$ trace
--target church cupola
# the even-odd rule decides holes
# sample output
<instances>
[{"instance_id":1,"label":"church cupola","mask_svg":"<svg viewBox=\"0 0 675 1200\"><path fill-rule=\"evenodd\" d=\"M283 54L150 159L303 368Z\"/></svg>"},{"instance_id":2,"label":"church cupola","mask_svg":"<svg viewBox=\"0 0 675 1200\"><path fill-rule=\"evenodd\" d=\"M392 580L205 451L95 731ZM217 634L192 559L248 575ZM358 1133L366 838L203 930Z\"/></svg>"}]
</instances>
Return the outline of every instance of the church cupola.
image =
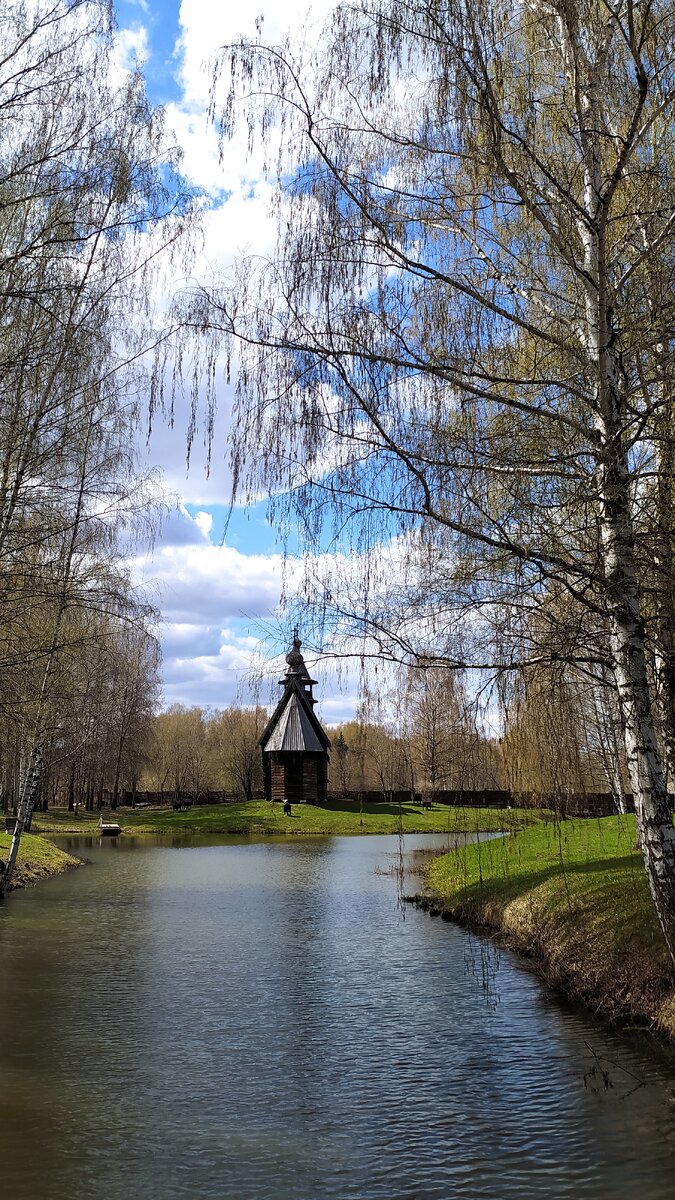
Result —
<instances>
[{"instance_id":1,"label":"church cupola","mask_svg":"<svg viewBox=\"0 0 675 1200\"><path fill-rule=\"evenodd\" d=\"M294 637L291 649L287 655L285 660L288 665L288 669L284 678L278 682L285 687L291 679L295 679L313 706L317 703L313 695L313 688L318 682L309 676L300 648L302 644L300 639L297 625L294 630Z\"/></svg>"}]
</instances>

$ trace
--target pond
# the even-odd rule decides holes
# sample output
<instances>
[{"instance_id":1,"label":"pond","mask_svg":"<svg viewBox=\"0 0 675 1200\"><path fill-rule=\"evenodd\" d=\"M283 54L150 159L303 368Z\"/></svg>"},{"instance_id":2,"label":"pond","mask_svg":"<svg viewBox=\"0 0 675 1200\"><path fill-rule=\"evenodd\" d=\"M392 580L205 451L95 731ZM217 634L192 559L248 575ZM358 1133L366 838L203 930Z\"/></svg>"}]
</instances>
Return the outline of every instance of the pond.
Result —
<instances>
[{"instance_id":1,"label":"pond","mask_svg":"<svg viewBox=\"0 0 675 1200\"><path fill-rule=\"evenodd\" d=\"M179 846L124 839L85 848L92 865L8 898L0 908L0 1194L14 1200L373 1200L498 1200L571 1197L589 1200L671 1200L675 1159L675 1066L669 1053L645 1037L609 1032L554 996L512 956L452 925L399 905L398 839L370 837ZM407 862L441 837L406 837Z\"/></svg>"}]
</instances>

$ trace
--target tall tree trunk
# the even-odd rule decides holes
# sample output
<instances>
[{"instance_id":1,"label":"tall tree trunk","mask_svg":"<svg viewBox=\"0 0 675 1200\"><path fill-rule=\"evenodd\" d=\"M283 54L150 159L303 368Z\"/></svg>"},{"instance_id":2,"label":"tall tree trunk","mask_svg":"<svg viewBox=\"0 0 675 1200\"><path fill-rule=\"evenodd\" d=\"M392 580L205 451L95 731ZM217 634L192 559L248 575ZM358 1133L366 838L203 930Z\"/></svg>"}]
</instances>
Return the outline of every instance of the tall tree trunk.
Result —
<instances>
[{"instance_id":1,"label":"tall tree trunk","mask_svg":"<svg viewBox=\"0 0 675 1200\"><path fill-rule=\"evenodd\" d=\"M13 834L7 861L4 871L0 876L0 898L4 895L11 882L21 839L23 832L29 831L33 808L38 795L41 784L42 766L42 749L40 743L35 743L31 755L27 772L22 788L15 829Z\"/></svg>"},{"instance_id":2,"label":"tall tree trunk","mask_svg":"<svg viewBox=\"0 0 675 1200\"><path fill-rule=\"evenodd\" d=\"M600 477L602 516L601 529L607 594L611 626L610 639L623 728L628 770L634 798L639 840L642 849L650 890L669 951L675 963L675 831L652 706L647 665L645 625L641 610L633 548L629 500L629 475L619 449L620 436L618 431L606 444L608 450Z\"/></svg>"},{"instance_id":3,"label":"tall tree trunk","mask_svg":"<svg viewBox=\"0 0 675 1200\"><path fill-rule=\"evenodd\" d=\"M112 796L110 804L111 811L116 811L118 806L119 792L120 770L120 761L118 756L115 774Z\"/></svg>"},{"instance_id":4,"label":"tall tree trunk","mask_svg":"<svg viewBox=\"0 0 675 1200\"><path fill-rule=\"evenodd\" d=\"M675 784L675 564L672 558L675 550L673 531L675 500L675 416L672 410L672 399L668 396L658 426L659 431L657 499L656 601L655 668L657 709L669 783Z\"/></svg>"},{"instance_id":5,"label":"tall tree trunk","mask_svg":"<svg viewBox=\"0 0 675 1200\"><path fill-rule=\"evenodd\" d=\"M625 789L622 769L623 755L623 729L616 699L616 680L610 680L610 673L607 668L603 668L593 699L596 725L599 743L599 755L603 772L617 812L626 813Z\"/></svg>"},{"instance_id":6,"label":"tall tree trunk","mask_svg":"<svg viewBox=\"0 0 675 1200\"><path fill-rule=\"evenodd\" d=\"M647 668L646 636L635 562L630 477L624 441L629 409L615 330L607 237L613 192L621 175L614 171L613 186L608 186L600 110L604 102L601 60L604 49L588 67L583 84L579 79L576 105L583 165L583 213L577 221L577 230L584 249L585 284L586 348L597 375L595 434L596 484L598 490L600 542L613 669L617 685L629 777L634 799L638 833L650 891L671 957L675 965L675 834L662 759L660 755ZM569 30L560 18L560 34L570 71L573 62Z\"/></svg>"}]
</instances>

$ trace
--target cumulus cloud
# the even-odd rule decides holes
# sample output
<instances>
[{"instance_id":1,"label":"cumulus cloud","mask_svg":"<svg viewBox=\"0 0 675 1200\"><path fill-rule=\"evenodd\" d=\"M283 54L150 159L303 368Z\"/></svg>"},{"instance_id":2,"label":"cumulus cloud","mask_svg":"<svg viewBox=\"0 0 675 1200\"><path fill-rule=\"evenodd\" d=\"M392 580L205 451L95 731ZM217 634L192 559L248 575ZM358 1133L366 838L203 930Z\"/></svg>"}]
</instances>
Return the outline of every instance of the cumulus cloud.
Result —
<instances>
[{"instance_id":1,"label":"cumulus cloud","mask_svg":"<svg viewBox=\"0 0 675 1200\"><path fill-rule=\"evenodd\" d=\"M164 622L162 632L162 640L165 659L185 660L200 657L217 655L221 645L221 630L216 627L210 627L188 622Z\"/></svg>"},{"instance_id":2,"label":"cumulus cloud","mask_svg":"<svg viewBox=\"0 0 675 1200\"><path fill-rule=\"evenodd\" d=\"M276 703L277 681L285 669L283 655L287 648L280 636L283 595L300 587L307 563L277 554L246 554L229 545L211 542L212 516L203 510L193 516L183 507L177 508L166 521L151 553L137 555L131 565L135 579L144 585L161 610L162 618L158 632L163 646L164 704L179 703L221 707L231 703ZM329 725L353 717L357 702L358 668L320 657L316 663L308 650L307 665L317 672L322 718ZM323 555L313 561L315 578L343 574L348 564L355 578L359 576L358 562L341 555Z\"/></svg>"},{"instance_id":3,"label":"cumulus cloud","mask_svg":"<svg viewBox=\"0 0 675 1200\"><path fill-rule=\"evenodd\" d=\"M175 658L166 660L163 675L163 696L165 705L180 703L190 706L222 708L232 704L250 705L257 702L258 697L251 681L250 664L247 658L231 647L223 647L223 652L216 655L199 655L185 659Z\"/></svg>"},{"instance_id":4,"label":"cumulus cloud","mask_svg":"<svg viewBox=\"0 0 675 1200\"><path fill-rule=\"evenodd\" d=\"M193 518L182 503L178 503L162 519L155 544L154 553L161 554L162 550L171 547L179 547L191 545L204 545L209 544L209 534L213 521L211 514L200 512Z\"/></svg>"},{"instance_id":5,"label":"cumulus cloud","mask_svg":"<svg viewBox=\"0 0 675 1200\"><path fill-rule=\"evenodd\" d=\"M209 101L211 78L209 68L216 50L244 38L260 39L267 44L279 44L291 30L298 36L304 31L310 35L320 27L326 16L336 5L335 0L316 0L310 7L302 0L285 0L284 4L264 2L248 7L225 4L217 7L205 5L202 0L182 0L179 17L180 33L178 44L181 60L179 75L186 103L207 107Z\"/></svg>"},{"instance_id":6,"label":"cumulus cloud","mask_svg":"<svg viewBox=\"0 0 675 1200\"><path fill-rule=\"evenodd\" d=\"M156 546L151 556L138 558L133 565L135 575L158 596L164 620L171 623L214 625L231 617L270 618L278 608L287 572L282 555L246 555L230 546L186 540ZM201 534L197 523L193 522L197 532Z\"/></svg>"},{"instance_id":7,"label":"cumulus cloud","mask_svg":"<svg viewBox=\"0 0 675 1200\"><path fill-rule=\"evenodd\" d=\"M245 130L232 139L222 161L214 128L208 117L216 58L223 48L247 37L273 46L282 43L286 34L292 33L296 41L315 38L327 15L335 6L335 0L318 0L310 7L298 0L288 0L283 4L261 3L249 8L227 4L216 7L204 4L203 0L182 0L179 16L179 33L176 44L177 69L176 77L181 89L181 98L166 108L167 120L184 152L184 167L190 179L212 196L223 191L254 195L256 187L264 184L264 156L261 150L251 149ZM216 88L215 104L216 110L221 99Z\"/></svg>"},{"instance_id":8,"label":"cumulus cloud","mask_svg":"<svg viewBox=\"0 0 675 1200\"><path fill-rule=\"evenodd\" d=\"M165 661L163 694L166 706L174 703L219 708L232 704L250 705L260 703L271 708L281 695L278 683L286 667L281 659L270 660L264 640L245 633L237 634L232 627L206 629L199 626L167 625L164 640ZM353 718L357 703L357 673L339 675L328 659L316 664L318 718L328 727Z\"/></svg>"},{"instance_id":9,"label":"cumulus cloud","mask_svg":"<svg viewBox=\"0 0 675 1200\"><path fill-rule=\"evenodd\" d=\"M142 69L150 54L147 28L141 24L133 28L124 28L117 31L114 39L113 74L117 73L120 81L126 73L139 67Z\"/></svg>"}]
</instances>

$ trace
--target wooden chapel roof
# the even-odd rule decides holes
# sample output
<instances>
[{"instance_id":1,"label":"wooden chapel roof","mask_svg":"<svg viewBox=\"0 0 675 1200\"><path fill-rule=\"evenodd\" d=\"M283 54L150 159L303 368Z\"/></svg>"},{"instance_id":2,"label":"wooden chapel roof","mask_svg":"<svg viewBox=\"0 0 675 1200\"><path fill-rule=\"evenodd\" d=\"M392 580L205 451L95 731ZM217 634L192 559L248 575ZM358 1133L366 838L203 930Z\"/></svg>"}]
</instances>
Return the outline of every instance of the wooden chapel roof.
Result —
<instances>
[{"instance_id":1,"label":"wooden chapel roof","mask_svg":"<svg viewBox=\"0 0 675 1200\"><path fill-rule=\"evenodd\" d=\"M284 692L277 706L259 740L262 752L300 752L321 753L330 750L330 741L314 712L314 702L310 687L316 682L310 678L299 648L301 644L296 629L293 647L286 660L290 667L282 681Z\"/></svg>"}]
</instances>

